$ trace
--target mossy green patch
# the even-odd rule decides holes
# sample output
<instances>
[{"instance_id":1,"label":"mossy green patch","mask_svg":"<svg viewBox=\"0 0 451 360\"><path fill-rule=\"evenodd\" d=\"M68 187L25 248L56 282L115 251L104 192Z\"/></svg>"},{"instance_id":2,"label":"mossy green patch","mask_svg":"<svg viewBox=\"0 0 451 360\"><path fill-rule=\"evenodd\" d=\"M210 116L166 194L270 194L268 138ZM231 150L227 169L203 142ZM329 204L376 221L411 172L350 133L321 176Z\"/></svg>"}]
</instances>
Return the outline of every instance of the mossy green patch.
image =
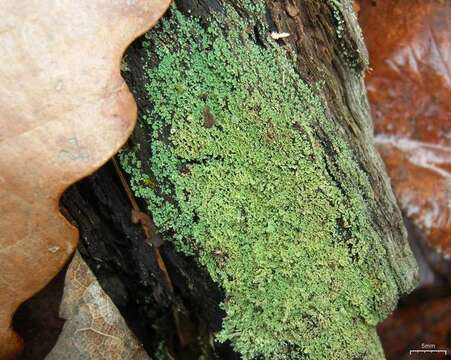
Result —
<instances>
[{"instance_id":1,"label":"mossy green patch","mask_svg":"<svg viewBox=\"0 0 451 360\"><path fill-rule=\"evenodd\" d=\"M136 195L145 199L159 231L187 254L194 254L216 282L225 290L226 298L223 305L227 315L217 339L221 341L229 340L245 359L260 357L267 359L349 359L360 356L370 359L381 359L383 355L374 327L390 311L397 294L396 284L391 274L382 241L370 222L369 209L375 202L369 181L358 165L339 128L327 117L316 88L303 82L282 50L268 38L265 47L256 44L251 20L243 21L233 9L227 8L225 13L210 21L206 29L197 20L173 9L171 17L163 21L160 27L148 35L149 56L147 94L151 111L139 121L151 138L152 155L141 164L137 147L125 149L120 155L122 166L131 176L131 185Z\"/></svg>"}]
</instances>

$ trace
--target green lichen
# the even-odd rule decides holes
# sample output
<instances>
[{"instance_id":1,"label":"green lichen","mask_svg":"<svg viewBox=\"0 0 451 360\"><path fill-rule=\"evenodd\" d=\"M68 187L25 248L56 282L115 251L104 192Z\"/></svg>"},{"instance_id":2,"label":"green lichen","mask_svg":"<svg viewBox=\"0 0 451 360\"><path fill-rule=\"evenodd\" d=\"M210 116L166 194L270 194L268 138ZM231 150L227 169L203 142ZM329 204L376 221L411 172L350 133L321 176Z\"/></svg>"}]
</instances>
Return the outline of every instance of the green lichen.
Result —
<instances>
[{"instance_id":1,"label":"green lichen","mask_svg":"<svg viewBox=\"0 0 451 360\"><path fill-rule=\"evenodd\" d=\"M282 50L268 38L266 47L257 45L250 20L243 21L233 9L227 8L225 13L210 21L208 28L202 27L197 20L174 9L158 29L148 34L149 55L147 92L150 112L139 120L150 136L152 155L142 164L137 147L125 149L120 155L122 166L131 176L131 185L136 195L144 199L161 234L187 254L194 254L216 282L225 290L226 298L223 305L227 315L216 340L229 340L245 359L350 359L360 356L369 359L384 358L374 327L391 310L397 291L381 240L370 221L370 208L375 202L368 179L357 163L340 130L326 116L317 88L303 82Z\"/></svg>"}]
</instances>

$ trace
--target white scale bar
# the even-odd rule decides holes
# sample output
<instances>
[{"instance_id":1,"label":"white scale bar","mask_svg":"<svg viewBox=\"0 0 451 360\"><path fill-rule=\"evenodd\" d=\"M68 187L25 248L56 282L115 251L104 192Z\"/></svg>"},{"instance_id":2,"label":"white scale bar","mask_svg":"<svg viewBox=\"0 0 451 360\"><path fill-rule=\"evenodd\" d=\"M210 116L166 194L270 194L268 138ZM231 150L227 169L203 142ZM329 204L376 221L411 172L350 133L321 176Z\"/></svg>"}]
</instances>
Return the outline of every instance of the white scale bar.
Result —
<instances>
[{"instance_id":1,"label":"white scale bar","mask_svg":"<svg viewBox=\"0 0 451 360\"><path fill-rule=\"evenodd\" d=\"M447 355L447 350L428 349L427 349L423 349L419 350L410 350L409 352L410 356L412 353L445 353L443 354Z\"/></svg>"}]
</instances>

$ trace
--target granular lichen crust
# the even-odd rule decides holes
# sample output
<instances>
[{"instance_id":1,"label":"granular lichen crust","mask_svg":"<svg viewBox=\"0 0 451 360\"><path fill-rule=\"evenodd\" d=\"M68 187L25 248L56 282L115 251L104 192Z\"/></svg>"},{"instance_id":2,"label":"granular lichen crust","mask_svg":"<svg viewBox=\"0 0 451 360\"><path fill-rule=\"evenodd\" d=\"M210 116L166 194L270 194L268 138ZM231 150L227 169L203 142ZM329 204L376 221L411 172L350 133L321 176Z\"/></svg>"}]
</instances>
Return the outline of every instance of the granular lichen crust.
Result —
<instances>
[{"instance_id":1,"label":"granular lichen crust","mask_svg":"<svg viewBox=\"0 0 451 360\"><path fill-rule=\"evenodd\" d=\"M223 305L227 315L217 339L221 341L229 340L245 360L259 357L267 359L382 359L383 355L374 326L389 313L397 297L397 288L388 264L382 240L371 225L369 209L375 202L367 176L359 167L340 129L326 117L321 100L316 94L316 85L304 83L280 49L267 38L265 46L257 45L252 22L242 20L232 8L226 8L226 12L211 20L207 29L201 26L196 19L172 9L172 16L164 20L159 30L147 35L153 51L149 52L147 93L151 111L141 119L140 125L150 134L152 153L144 165L138 158L139 146L126 149L120 155L122 165L131 176L131 185L136 195L145 199L160 233L187 254L194 254L216 282L225 290L226 298Z\"/></svg>"}]
</instances>

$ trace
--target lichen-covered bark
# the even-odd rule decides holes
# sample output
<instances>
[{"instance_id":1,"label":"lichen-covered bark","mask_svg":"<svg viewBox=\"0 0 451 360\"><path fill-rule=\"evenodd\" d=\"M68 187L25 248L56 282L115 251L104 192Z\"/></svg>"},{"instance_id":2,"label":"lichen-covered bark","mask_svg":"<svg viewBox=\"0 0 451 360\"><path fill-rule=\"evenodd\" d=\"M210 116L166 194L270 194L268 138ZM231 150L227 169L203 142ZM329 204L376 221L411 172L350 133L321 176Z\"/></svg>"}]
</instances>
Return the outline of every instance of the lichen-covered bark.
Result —
<instances>
[{"instance_id":1,"label":"lichen-covered bark","mask_svg":"<svg viewBox=\"0 0 451 360\"><path fill-rule=\"evenodd\" d=\"M286 31L294 35L286 39L286 45L294 49L297 68L303 78L309 82L323 81L321 94L324 100L328 119L339 125L343 132L355 155L355 160L363 171L368 174L375 199L375 202L368 202L371 220L383 240L387 253L400 293L408 292L415 282L416 266L407 243L404 225L381 160L373 145L373 128L363 81L363 74L368 62L366 48L350 1L271 1L269 7L271 16L278 31ZM339 179L352 177L354 174L339 173Z\"/></svg>"},{"instance_id":2,"label":"lichen-covered bark","mask_svg":"<svg viewBox=\"0 0 451 360\"><path fill-rule=\"evenodd\" d=\"M334 1L240 1L184 1L172 9L160 28L147 36L144 89L136 89L142 109L140 126L131 144L121 155L122 166L128 172L134 193L144 199L161 234L181 251L197 257L199 262L225 291L224 307L226 314L218 340L230 341L243 358L359 358L378 359L383 357L374 326L391 312L398 297L414 286L416 270L399 213L382 166L372 144L370 119L361 76L367 62L365 49L350 3ZM274 31L291 33L277 44L269 34Z\"/></svg>"}]
</instances>

